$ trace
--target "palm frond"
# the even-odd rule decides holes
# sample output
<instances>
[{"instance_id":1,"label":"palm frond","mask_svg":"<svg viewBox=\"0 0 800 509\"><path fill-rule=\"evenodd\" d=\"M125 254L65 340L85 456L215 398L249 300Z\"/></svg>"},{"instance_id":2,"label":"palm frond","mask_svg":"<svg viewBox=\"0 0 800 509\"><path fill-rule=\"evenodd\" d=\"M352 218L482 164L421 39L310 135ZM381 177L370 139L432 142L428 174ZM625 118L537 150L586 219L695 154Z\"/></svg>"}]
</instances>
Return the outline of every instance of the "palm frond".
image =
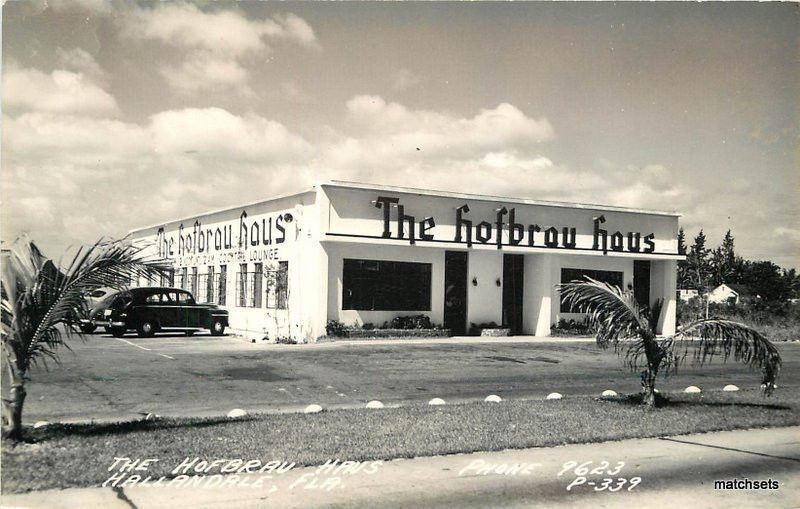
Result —
<instances>
[{"instance_id":1,"label":"palm frond","mask_svg":"<svg viewBox=\"0 0 800 509\"><path fill-rule=\"evenodd\" d=\"M735 361L743 363L753 368L761 368L764 372L763 384L767 393L771 393L781 366L781 358L777 347L759 332L743 324L723 319L710 318L698 320L683 327L675 336L664 341L663 346L677 355L687 359L690 346L693 350L692 356L694 364L701 365L709 363L716 357L721 357L725 362L732 356Z\"/></svg>"},{"instance_id":2,"label":"palm frond","mask_svg":"<svg viewBox=\"0 0 800 509\"><path fill-rule=\"evenodd\" d=\"M79 319L87 313L85 296L91 291L100 287L125 288L136 278L156 276L166 270L166 265L148 262L141 255L146 246L134 246L124 240L108 242L102 239L91 246L79 248L67 266L62 268L47 260L29 239L21 238L14 244L3 268L2 279L2 308L3 356L23 378L31 364L47 358L56 359L55 350L73 335L83 336L77 326Z\"/></svg>"},{"instance_id":3,"label":"palm frond","mask_svg":"<svg viewBox=\"0 0 800 509\"><path fill-rule=\"evenodd\" d=\"M620 340L652 334L646 313L640 309L632 293L606 283L595 280L587 276L584 280L578 280L558 285L561 295L565 302L574 312L587 313L591 322L597 329L597 337L598 345L605 347Z\"/></svg>"}]
</instances>

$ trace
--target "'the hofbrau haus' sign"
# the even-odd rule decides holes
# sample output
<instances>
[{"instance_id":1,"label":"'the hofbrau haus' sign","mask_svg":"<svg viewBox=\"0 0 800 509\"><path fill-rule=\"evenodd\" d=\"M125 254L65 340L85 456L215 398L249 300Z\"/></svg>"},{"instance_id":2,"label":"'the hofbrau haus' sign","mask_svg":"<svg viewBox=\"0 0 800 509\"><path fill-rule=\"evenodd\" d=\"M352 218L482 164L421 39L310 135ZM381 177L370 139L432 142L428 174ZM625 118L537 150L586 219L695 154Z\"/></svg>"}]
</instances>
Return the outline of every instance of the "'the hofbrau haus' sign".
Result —
<instances>
[{"instance_id":1,"label":"'the hofbrau haus' sign","mask_svg":"<svg viewBox=\"0 0 800 509\"><path fill-rule=\"evenodd\" d=\"M466 217L470 210L469 205L465 204L455 209L455 234L453 242L464 243L470 248L474 243L485 244L495 244L499 250L504 245L572 249L576 249L576 228L567 226L562 227L550 226L545 228L537 224L521 224L516 222L515 208L502 207L498 209L494 223L483 221L476 223ZM436 225L435 218L430 216L417 221L415 217L407 214L397 198L380 196L373 202L375 207L383 210L383 238L394 238L398 240L408 240L411 245L418 241L434 241L433 229ZM593 219L593 250L602 251L605 255L609 250L617 252L650 253L655 252L654 233L643 235L639 232L626 232L617 231L610 234L600 226L607 220L601 215ZM397 208L397 215L394 219L397 235L393 237L391 227L393 221L391 212L392 204ZM508 229L507 242L503 242L503 230Z\"/></svg>"},{"instance_id":2,"label":"'the hofbrau haus' sign","mask_svg":"<svg viewBox=\"0 0 800 509\"><path fill-rule=\"evenodd\" d=\"M250 247L270 246L284 243L286 239L286 229L285 224L293 220L292 216L288 213L266 216L258 216L254 219L248 220L247 210L243 210L239 217L235 241L234 237L234 223L225 224L212 228L206 227L198 220L190 227L184 227L183 222L179 225L175 234L167 235L163 227L158 229L157 234L158 255L162 258L214 252L221 252L233 250L245 251Z\"/></svg>"}]
</instances>

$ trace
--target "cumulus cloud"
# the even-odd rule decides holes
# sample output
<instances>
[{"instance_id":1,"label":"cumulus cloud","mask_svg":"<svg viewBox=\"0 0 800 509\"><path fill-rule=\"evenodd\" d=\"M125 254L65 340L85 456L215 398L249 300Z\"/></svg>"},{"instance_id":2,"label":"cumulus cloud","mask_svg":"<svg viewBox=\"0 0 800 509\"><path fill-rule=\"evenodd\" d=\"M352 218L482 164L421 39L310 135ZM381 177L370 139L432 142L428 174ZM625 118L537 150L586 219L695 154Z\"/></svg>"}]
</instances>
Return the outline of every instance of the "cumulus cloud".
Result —
<instances>
[{"instance_id":1,"label":"cumulus cloud","mask_svg":"<svg viewBox=\"0 0 800 509\"><path fill-rule=\"evenodd\" d=\"M83 74L96 82L100 83L105 81L106 74L92 55L82 48L70 48L72 49L57 48L56 53L59 64L59 68Z\"/></svg>"},{"instance_id":2,"label":"cumulus cloud","mask_svg":"<svg viewBox=\"0 0 800 509\"><path fill-rule=\"evenodd\" d=\"M172 88L183 93L195 92L222 87L229 91L232 87L243 95L252 95L252 91L247 84L248 78L248 72L236 59L221 58L211 52L200 52L193 55L188 56L178 65L165 65L161 67L160 72Z\"/></svg>"},{"instance_id":3,"label":"cumulus cloud","mask_svg":"<svg viewBox=\"0 0 800 509\"><path fill-rule=\"evenodd\" d=\"M154 150L160 154L194 153L205 156L222 157L231 160L247 159L257 161L263 164L289 160L310 152L312 146L301 137L291 132L280 123L252 114L241 116L234 115L225 110L218 108L190 109L162 112L151 117L150 129L154 142Z\"/></svg>"},{"instance_id":4,"label":"cumulus cloud","mask_svg":"<svg viewBox=\"0 0 800 509\"><path fill-rule=\"evenodd\" d=\"M113 96L106 91L90 77L82 72L76 72L60 69L55 70L48 74L38 70L13 66L5 70L3 77L3 110L14 112L33 111L62 114L79 113L86 115L102 115L117 114L118 106Z\"/></svg>"},{"instance_id":5,"label":"cumulus cloud","mask_svg":"<svg viewBox=\"0 0 800 509\"><path fill-rule=\"evenodd\" d=\"M695 215L696 192L675 182L668 167L651 164L643 168L621 167L607 161L602 171L569 167L548 157L548 141L556 135L547 118L534 118L508 103L460 117L440 111L418 110L374 96L356 96L341 106L349 121L345 127L318 129L312 143L280 122L252 113L236 114L221 108L184 108L159 112L139 123L93 117L35 112L4 118L6 149L3 153L5 191L20 201L9 218L12 232L32 223L72 242L85 242L104 234L119 235L131 228L295 190L320 180L332 178L448 190L555 200L686 210ZM97 200L104 205L98 215Z\"/></svg>"},{"instance_id":6,"label":"cumulus cloud","mask_svg":"<svg viewBox=\"0 0 800 509\"><path fill-rule=\"evenodd\" d=\"M303 19L291 14L264 20L249 20L241 12L232 11L203 12L195 4L160 4L150 9L140 9L134 12L124 26L123 35L135 39L149 39L191 49L199 49L214 52L222 55L237 57L252 51L265 51L269 49L266 43L267 38L287 40L309 46L315 46L317 42L313 29Z\"/></svg>"},{"instance_id":7,"label":"cumulus cloud","mask_svg":"<svg viewBox=\"0 0 800 509\"><path fill-rule=\"evenodd\" d=\"M492 109L484 109L472 117L458 117L428 110L413 110L395 102L388 102L379 96L360 95L350 99L346 104L349 117L354 125L368 142L370 152L384 155L396 152L413 153L418 151L428 155L447 154L452 157L473 156L501 148L517 146L528 146L552 139L555 133L547 118L532 119L511 104L503 103Z\"/></svg>"},{"instance_id":8,"label":"cumulus cloud","mask_svg":"<svg viewBox=\"0 0 800 509\"><path fill-rule=\"evenodd\" d=\"M219 87L232 87L240 93L253 94L247 84L249 74L243 63L244 59L253 56L263 56L271 52L273 43L282 41L310 48L320 48L316 36L311 26L303 19L293 14L276 15L269 19L253 20L236 10L203 11L193 4L178 3L174 4L160 4L152 8L140 8L120 20L122 36L132 40L154 41L177 48L183 52L180 63L162 63L160 72L173 89L185 93L202 91Z\"/></svg>"}]
</instances>

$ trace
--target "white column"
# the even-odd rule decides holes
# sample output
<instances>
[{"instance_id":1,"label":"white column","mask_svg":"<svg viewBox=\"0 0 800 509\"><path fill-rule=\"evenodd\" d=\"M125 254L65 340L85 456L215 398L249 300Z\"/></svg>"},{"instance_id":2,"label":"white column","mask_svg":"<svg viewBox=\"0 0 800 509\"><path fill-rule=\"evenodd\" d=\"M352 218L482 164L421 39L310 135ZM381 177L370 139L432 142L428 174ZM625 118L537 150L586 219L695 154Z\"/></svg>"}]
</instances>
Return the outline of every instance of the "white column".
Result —
<instances>
[{"instance_id":1,"label":"white column","mask_svg":"<svg viewBox=\"0 0 800 509\"><path fill-rule=\"evenodd\" d=\"M554 255L544 254L526 254L524 265L523 318L523 329L525 333L540 336L549 336L551 331L551 325L554 315L553 316L555 290L554 285L558 282L553 278L556 271Z\"/></svg>"},{"instance_id":2,"label":"white column","mask_svg":"<svg viewBox=\"0 0 800 509\"><path fill-rule=\"evenodd\" d=\"M651 304L658 299L662 299L663 303L662 310L659 318L656 333L664 335L671 335L675 333L676 329L676 317L677 305L676 301L677 281L677 264L676 260L661 260L657 261L652 261L650 274L651 280L650 298Z\"/></svg>"}]
</instances>

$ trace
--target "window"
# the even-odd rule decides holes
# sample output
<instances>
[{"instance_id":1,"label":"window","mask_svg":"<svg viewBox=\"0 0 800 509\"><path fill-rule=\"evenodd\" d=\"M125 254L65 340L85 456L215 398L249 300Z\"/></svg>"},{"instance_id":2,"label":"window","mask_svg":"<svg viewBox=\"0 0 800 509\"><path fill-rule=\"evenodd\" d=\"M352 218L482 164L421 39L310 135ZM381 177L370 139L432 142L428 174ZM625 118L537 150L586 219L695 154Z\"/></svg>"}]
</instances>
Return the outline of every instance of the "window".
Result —
<instances>
[{"instance_id":1,"label":"window","mask_svg":"<svg viewBox=\"0 0 800 509\"><path fill-rule=\"evenodd\" d=\"M190 290L193 295L196 295L198 292L198 268L196 267L192 267Z\"/></svg>"},{"instance_id":2,"label":"window","mask_svg":"<svg viewBox=\"0 0 800 509\"><path fill-rule=\"evenodd\" d=\"M611 271L584 269L566 268L562 268L561 273L561 283L568 283L577 280L583 280L587 276L595 280L619 287L623 289L623 272L619 271ZM562 299L560 308L560 312L565 313L573 312L567 304Z\"/></svg>"},{"instance_id":3,"label":"window","mask_svg":"<svg viewBox=\"0 0 800 509\"><path fill-rule=\"evenodd\" d=\"M183 267L182 269L181 267L180 284L180 288L185 289L187 288L188 284L187 268Z\"/></svg>"},{"instance_id":4,"label":"window","mask_svg":"<svg viewBox=\"0 0 800 509\"><path fill-rule=\"evenodd\" d=\"M177 297L177 303L180 305L194 304L194 301L189 293L183 292L178 292Z\"/></svg>"},{"instance_id":5,"label":"window","mask_svg":"<svg viewBox=\"0 0 800 509\"><path fill-rule=\"evenodd\" d=\"M207 271L205 283L205 293L206 295L205 302L214 302L214 266L207 266Z\"/></svg>"},{"instance_id":6,"label":"window","mask_svg":"<svg viewBox=\"0 0 800 509\"><path fill-rule=\"evenodd\" d=\"M253 275L252 293L252 307L261 308L262 306L263 282L263 263L254 263L255 267Z\"/></svg>"},{"instance_id":7,"label":"window","mask_svg":"<svg viewBox=\"0 0 800 509\"><path fill-rule=\"evenodd\" d=\"M152 294L148 296L147 296L145 300L145 302L150 303L161 303L162 299L160 294Z\"/></svg>"},{"instance_id":8,"label":"window","mask_svg":"<svg viewBox=\"0 0 800 509\"><path fill-rule=\"evenodd\" d=\"M168 269L161 273L160 278L160 286L165 287L170 287L174 285L174 269Z\"/></svg>"},{"instance_id":9,"label":"window","mask_svg":"<svg viewBox=\"0 0 800 509\"><path fill-rule=\"evenodd\" d=\"M220 271L218 281L218 297L217 301L219 305L226 305L227 279L227 265L220 265Z\"/></svg>"},{"instance_id":10,"label":"window","mask_svg":"<svg viewBox=\"0 0 800 509\"><path fill-rule=\"evenodd\" d=\"M279 261L279 267L276 279L276 308L281 309L286 309L288 302L288 261Z\"/></svg>"},{"instance_id":11,"label":"window","mask_svg":"<svg viewBox=\"0 0 800 509\"><path fill-rule=\"evenodd\" d=\"M352 259L345 259L343 266L343 285L342 308L348 310L428 311L431 309L431 263L422 263Z\"/></svg>"},{"instance_id":12,"label":"window","mask_svg":"<svg viewBox=\"0 0 800 509\"><path fill-rule=\"evenodd\" d=\"M237 287L238 305L240 307L247 307L247 281L247 264L245 263L240 265L239 271L237 274L237 278L236 283Z\"/></svg>"}]
</instances>

